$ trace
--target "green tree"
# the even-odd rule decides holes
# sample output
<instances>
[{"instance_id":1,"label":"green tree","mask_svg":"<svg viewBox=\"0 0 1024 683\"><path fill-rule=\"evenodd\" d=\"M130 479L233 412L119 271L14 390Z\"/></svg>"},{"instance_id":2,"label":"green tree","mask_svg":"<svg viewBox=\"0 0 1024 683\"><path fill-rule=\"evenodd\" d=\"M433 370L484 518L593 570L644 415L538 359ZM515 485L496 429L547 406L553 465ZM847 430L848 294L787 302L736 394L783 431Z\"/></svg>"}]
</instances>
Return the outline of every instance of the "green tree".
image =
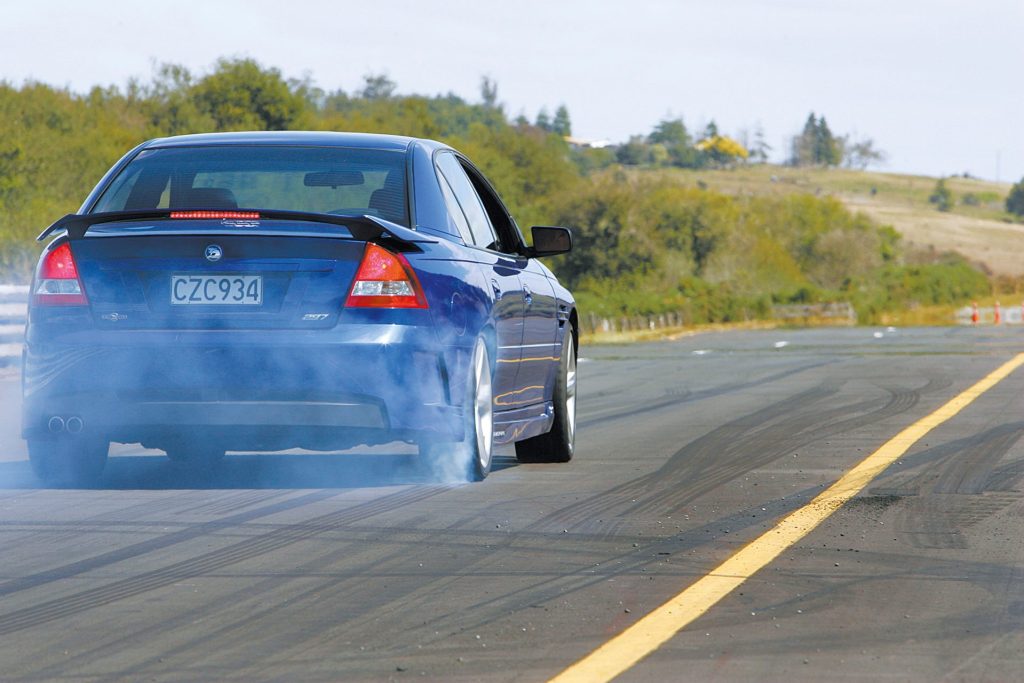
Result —
<instances>
[{"instance_id":1,"label":"green tree","mask_svg":"<svg viewBox=\"0 0 1024 683\"><path fill-rule=\"evenodd\" d=\"M568 110L564 104L557 108L552 124L552 131L555 133L564 137L572 135L570 118Z\"/></svg>"},{"instance_id":2,"label":"green tree","mask_svg":"<svg viewBox=\"0 0 1024 683\"><path fill-rule=\"evenodd\" d=\"M661 120L647 137L647 143L663 145L668 152L669 162L674 166L685 168L698 168L701 164L701 156L693 145L693 141L682 118Z\"/></svg>"},{"instance_id":3,"label":"green tree","mask_svg":"<svg viewBox=\"0 0 1024 683\"><path fill-rule=\"evenodd\" d=\"M858 169L863 170L872 165L879 164L883 164L886 160L887 156L885 152L875 147L874 141L868 137L855 142L851 141L844 145L843 156L843 161L845 166Z\"/></svg>"},{"instance_id":4,"label":"green tree","mask_svg":"<svg viewBox=\"0 0 1024 683\"><path fill-rule=\"evenodd\" d=\"M364 85L360 93L361 97L368 99L388 99L393 95L398 85L385 74L368 74L363 77L364 81Z\"/></svg>"},{"instance_id":5,"label":"green tree","mask_svg":"<svg viewBox=\"0 0 1024 683\"><path fill-rule=\"evenodd\" d=\"M488 76L482 76L481 81L480 90L482 103L484 107L491 109L496 109L500 108L498 101L498 87L496 82Z\"/></svg>"},{"instance_id":6,"label":"green tree","mask_svg":"<svg viewBox=\"0 0 1024 683\"><path fill-rule=\"evenodd\" d=\"M801 133L793 138L791 146L791 156L790 163L795 166L807 166L815 164L815 143L817 127L817 121L814 112L811 112L808 117Z\"/></svg>"},{"instance_id":7,"label":"green tree","mask_svg":"<svg viewBox=\"0 0 1024 683\"><path fill-rule=\"evenodd\" d=\"M772 147L766 142L764 130L759 123L754 133L753 141L750 147L750 159L755 163L767 163Z\"/></svg>"},{"instance_id":8,"label":"green tree","mask_svg":"<svg viewBox=\"0 0 1024 683\"><path fill-rule=\"evenodd\" d=\"M842 150L841 141L833 135L823 115L818 120L817 126L815 130L814 147L814 160L815 164L827 166L836 166L842 161Z\"/></svg>"},{"instance_id":9,"label":"green tree","mask_svg":"<svg viewBox=\"0 0 1024 683\"><path fill-rule=\"evenodd\" d=\"M1006 211L1018 217L1024 217L1024 177L1022 180L1012 186L1005 203Z\"/></svg>"},{"instance_id":10,"label":"green tree","mask_svg":"<svg viewBox=\"0 0 1024 683\"><path fill-rule=\"evenodd\" d=\"M550 116L546 108L542 108L538 113L536 118L535 125L538 128L545 131L552 132L552 124Z\"/></svg>"},{"instance_id":11,"label":"green tree","mask_svg":"<svg viewBox=\"0 0 1024 683\"><path fill-rule=\"evenodd\" d=\"M190 89L190 94L199 110L212 118L217 130L284 130L294 127L306 110L306 102L302 95L293 92L278 70L273 68L264 69L253 59L222 60L218 61L214 72L204 77Z\"/></svg>"},{"instance_id":12,"label":"green tree","mask_svg":"<svg viewBox=\"0 0 1024 683\"><path fill-rule=\"evenodd\" d=\"M793 139L790 163L799 166L834 166L839 164L843 159L842 147L842 140L834 136L829 128L824 116L816 118L811 111L801 133Z\"/></svg>"},{"instance_id":13,"label":"green tree","mask_svg":"<svg viewBox=\"0 0 1024 683\"><path fill-rule=\"evenodd\" d=\"M182 65L165 63L158 66L152 84L145 86L141 86L133 91L133 83L129 84L129 96L140 99L141 108L146 114L152 127L152 136L163 136L212 131L217 125L213 118L207 113L200 111L198 102L193 93L194 79L190 71Z\"/></svg>"},{"instance_id":14,"label":"green tree","mask_svg":"<svg viewBox=\"0 0 1024 683\"><path fill-rule=\"evenodd\" d=\"M953 195L950 189L946 186L945 179L939 178L932 193L929 197L929 202L935 205L938 210L945 212L950 210L954 203Z\"/></svg>"},{"instance_id":15,"label":"green tree","mask_svg":"<svg viewBox=\"0 0 1024 683\"><path fill-rule=\"evenodd\" d=\"M642 136L633 136L625 143L618 146L615 153L617 162L624 165L640 165L648 162L649 154L647 146Z\"/></svg>"}]
</instances>

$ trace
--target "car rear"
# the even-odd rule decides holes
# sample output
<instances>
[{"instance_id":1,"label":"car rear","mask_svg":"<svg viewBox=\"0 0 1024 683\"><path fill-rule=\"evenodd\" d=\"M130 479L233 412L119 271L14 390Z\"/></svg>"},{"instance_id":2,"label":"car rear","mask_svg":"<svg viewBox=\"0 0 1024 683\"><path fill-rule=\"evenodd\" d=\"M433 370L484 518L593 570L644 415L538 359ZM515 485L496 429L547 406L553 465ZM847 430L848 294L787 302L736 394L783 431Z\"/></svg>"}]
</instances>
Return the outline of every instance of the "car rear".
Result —
<instances>
[{"instance_id":1,"label":"car rear","mask_svg":"<svg viewBox=\"0 0 1024 683\"><path fill-rule=\"evenodd\" d=\"M395 237L409 221L404 152L395 150L213 144L144 149L115 176L86 216L79 217L44 250L34 280L25 350L23 434L32 444L80 438L127 442L168 449L186 442L232 449L273 450L292 447L331 449L389 441L459 438L446 382L448 371L430 309L431 269L419 270L412 265L427 246Z\"/></svg>"}]
</instances>

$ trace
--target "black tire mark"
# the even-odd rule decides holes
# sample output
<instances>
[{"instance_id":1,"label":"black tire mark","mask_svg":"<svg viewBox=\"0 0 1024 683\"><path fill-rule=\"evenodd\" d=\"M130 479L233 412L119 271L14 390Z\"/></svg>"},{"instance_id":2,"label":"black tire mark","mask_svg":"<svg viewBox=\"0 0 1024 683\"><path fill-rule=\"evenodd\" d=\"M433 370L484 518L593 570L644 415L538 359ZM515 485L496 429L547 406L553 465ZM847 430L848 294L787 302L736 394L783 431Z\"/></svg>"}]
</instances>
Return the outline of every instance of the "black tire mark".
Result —
<instances>
[{"instance_id":1,"label":"black tire mark","mask_svg":"<svg viewBox=\"0 0 1024 683\"><path fill-rule=\"evenodd\" d=\"M817 582L817 587L804 587L798 595L775 602L757 605L758 614L790 613L800 607L806 617L824 613L854 596L871 592L871 583L933 586L936 591L963 590L952 586L969 584L980 589L999 605L1013 605L1024 598L1024 570L1016 563L1001 564L963 556L948 560L932 555L923 563L903 553L862 553L863 561L870 561L878 567L871 573L842 577L829 576L819 577L806 573L799 575L803 583ZM915 615L913 639L920 642L939 643L968 632L986 642L989 635L1018 637L1022 622L1021 615L1010 608L996 619L988 599L965 604L956 614L945 610L935 615ZM747 641L744 646L744 656L774 655L842 648L852 642L869 649L892 644L892 631L873 621L850 621L841 629L819 629L815 632L808 631L795 640L789 635ZM987 671L987 674L961 675L948 674L936 680L1005 680ZM737 617L719 613L706 623L709 628L723 628L734 624ZM950 665L960 664L960 660L953 660ZM1019 677L1009 676L1006 680L1014 680Z\"/></svg>"},{"instance_id":2,"label":"black tire mark","mask_svg":"<svg viewBox=\"0 0 1024 683\"><path fill-rule=\"evenodd\" d=\"M340 613L329 634L312 634L300 628L287 637L280 630L275 637L275 657L294 658L293 652L311 653L347 636L363 633L361 623L372 618L375 623L408 610L416 601L433 599L466 576L481 576L489 565L504 563L501 553L525 553L551 551L551 534L520 532L513 534L460 528L454 526L396 544L396 549L385 558L375 555L341 572L335 570L299 594L288 597L291 604L314 595L344 595L357 590L366 575L404 577L403 569L422 557L430 560L439 576L399 591L389 589L383 603L361 605L359 613ZM423 635L416 640L425 644L446 642L447 633L486 626L533 605L576 593L620 575L633 574L661 558L653 550L670 550L675 554L707 543L723 526L736 532L752 526L762 525L802 505L819 491L811 488L766 505L769 511L763 512L761 503L733 515L652 543L645 539L643 549L620 552L602 561L602 570L595 574L577 572L550 577L551 570L538 570L538 583L488 598L457 612L449 612L411 627ZM203 632L168 652L160 652L161 659L173 660L192 651L192 661L212 654L211 640L220 652L249 640L252 632L260 632L259 619L281 619L281 605L275 604L210 632ZM77 657L76 661L117 655L117 651L134 647L131 640L117 641ZM148 634L187 625L202 615L192 611L175 622L154 626L138 636L144 642ZM136 679L145 671L164 670L156 657L119 674ZM366 546L358 542L350 542L330 553L332 558L351 558ZM255 596L291 578L279 576L263 580L257 587L247 587L245 592ZM203 613L217 612L222 605L238 604L235 597L223 596L203 609ZM461 559L445 560L438 566L438 547L458 550ZM255 676L259 669L237 671L241 677ZM333 560L319 558L307 566L318 567ZM466 563L466 552L484 553ZM398 563L398 573L389 571L390 564ZM373 648L375 657L389 648ZM42 670L35 677L45 677L50 671ZM479 538L490 539L484 547L479 543ZM209 653L194 652L205 645ZM250 667L259 667L261 662L250 662ZM444 629L444 635L435 635L435 631ZM394 529L380 528L381 533Z\"/></svg>"},{"instance_id":3,"label":"black tire mark","mask_svg":"<svg viewBox=\"0 0 1024 683\"><path fill-rule=\"evenodd\" d=\"M967 549L967 541L952 521L949 513L951 505L948 499L925 497L914 497L901 509L896 526L898 532L912 547L924 549Z\"/></svg>"},{"instance_id":4,"label":"black tire mark","mask_svg":"<svg viewBox=\"0 0 1024 683\"><path fill-rule=\"evenodd\" d=\"M754 469L763 467L805 445L829 436L846 432L909 410L919 401L919 392L911 390L891 392L888 402L881 407L861 415L843 418L851 413L859 413L877 405L875 401L864 401L823 411L811 407L804 414L769 425L730 442L723 453L721 447L701 450L699 459L690 460L691 453L685 447L670 460L668 467L677 464L677 469L672 472L671 479L681 485L666 487L662 493L653 496L645 503L630 508L630 512L651 512L661 508L673 512L729 481Z\"/></svg>"},{"instance_id":5,"label":"black tire mark","mask_svg":"<svg viewBox=\"0 0 1024 683\"><path fill-rule=\"evenodd\" d=\"M878 405L875 401L866 401L821 412L810 411L800 419L804 427L796 432L797 436L820 438L822 430L824 434L846 430L890 416L912 408L918 401L920 393L941 384L941 381L932 381L919 390L891 391L889 400L884 406L864 415L843 419L838 418ZM521 592L533 601L561 596L605 580L611 575L631 572L651 562L650 553L633 551L603 560L602 565L618 562L619 566L610 574L603 570L598 578L587 577L580 584L580 576L560 576L490 600L480 605L494 603L503 605L494 618L507 614L512 597ZM661 541L657 545L694 547L708 542L710 533L720 533L723 526L736 531L771 519L799 506L819 491L816 487L768 506L770 511L762 511L761 506L740 512L730 517ZM823 385L798 395L782 404L777 404L740 419L722 429L732 435L738 422L759 427L749 436L754 442L763 437L766 430L775 428L788 429L793 427L793 422L779 419L791 413L795 403L810 407L838 390L837 386ZM552 518L560 522L567 521L563 515L568 510L579 511L579 506L570 506L554 513L500 544L500 548L511 550L525 540L535 536L539 539L551 537L539 529L551 527ZM647 480L659 478L659 473L655 473L618 487L620 494L631 495L632 491L628 487L643 488ZM479 561L468 564L462 571L480 574L479 564L496 561L495 556L490 554ZM590 542L606 539L610 533L606 532L585 537ZM708 439L709 444L717 444L716 439ZM711 452L721 454L717 446ZM430 543L435 545L444 539L438 539ZM419 586L417 590L425 590L427 586ZM408 555L403 553L404 560L409 561ZM739 450L750 447L746 443ZM645 551L651 546L645 542ZM585 506L589 501L577 505Z\"/></svg>"},{"instance_id":6,"label":"black tire mark","mask_svg":"<svg viewBox=\"0 0 1024 683\"><path fill-rule=\"evenodd\" d=\"M978 450L983 461L997 461L1006 451L999 448L1009 449L1024 433L1024 421L1006 424L954 441L931 447L903 457L899 463L892 465L877 485L871 488L870 492L875 494L912 495L932 491L935 484L942 476L949 461L966 453L971 460L979 456L971 452ZM1016 463L1009 463L993 473L989 476L1014 481L1013 472L1021 467ZM1001 445L993 451L989 450L991 440ZM911 472L919 467L923 467L922 472ZM1019 433L1015 438L1012 433Z\"/></svg>"},{"instance_id":7,"label":"black tire mark","mask_svg":"<svg viewBox=\"0 0 1024 683\"><path fill-rule=\"evenodd\" d=\"M978 447L970 450L961 458L950 458L933 489L933 493L952 493L979 494L985 491L989 479L996 465L1024 434L1024 423L1014 423L999 426L982 434Z\"/></svg>"},{"instance_id":8,"label":"black tire mark","mask_svg":"<svg viewBox=\"0 0 1024 683\"><path fill-rule=\"evenodd\" d=\"M682 392L677 395L672 395L636 408L587 418L578 422L578 429L628 418L674 406L720 396L737 391L753 388L823 366L838 362L833 360L829 360L811 364L801 364L797 367L792 368L748 382L737 382L694 392Z\"/></svg>"},{"instance_id":9,"label":"black tire mark","mask_svg":"<svg viewBox=\"0 0 1024 683\"><path fill-rule=\"evenodd\" d=\"M191 507L184 507L176 511L177 515L194 514L220 515L232 512L277 498L285 494L284 490L253 490L251 491L243 491Z\"/></svg>"},{"instance_id":10,"label":"black tire mark","mask_svg":"<svg viewBox=\"0 0 1024 683\"><path fill-rule=\"evenodd\" d=\"M702 495L749 471L763 466L807 443L868 424L903 412L915 406L922 392L931 390L936 380L919 389L890 391L889 401L881 407L861 415L847 416L868 410L878 403L870 400L824 410L820 406L821 402L838 391L839 385L827 383L728 423L688 444L672 455L659 470L563 509L536 523L538 527L560 526L574 530L594 524L593 520L607 516L617 508L623 510L617 516L655 511L670 515ZM617 524L613 521L605 527L609 536L617 531Z\"/></svg>"},{"instance_id":11,"label":"black tire mark","mask_svg":"<svg viewBox=\"0 0 1024 683\"><path fill-rule=\"evenodd\" d=\"M40 586L52 582L65 579L191 540L227 528L240 525L252 520L308 505L338 495L336 490L320 490L221 519L194 525L187 528L58 567L4 582L0 586L0 597ZM2 524L17 524L17 522L5 522Z\"/></svg>"},{"instance_id":12,"label":"black tire mark","mask_svg":"<svg viewBox=\"0 0 1024 683\"><path fill-rule=\"evenodd\" d=\"M1006 464L993 470L984 488L988 491L996 491L1015 492L1020 490L1021 482L1024 477L1024 460L1018 460Z\"/></svg>"},{"instance_id":13,"label":"black tire mark","mask_svg":"<svg viewBox=\"0 0 1024 683\"><path fill-rule=\"evenodd\" d=\"M531 525L532 530L559 526L572 530L620 506L623 499L636 500L650 495L651 488L660 488L663 476L669 475L691 451L701 454L706 450L713 454L721 453L722 440L730 440L761 425L775 421L789 414L797 407L815 403L836 392L836 388L821 385L803 392L785 401L781 401L730 422L697 439L678 451L657 471L629 481L580 502L561 509Z\"/></svg>"},{"instance_id":14,"label":"black tire mark","mask_svg":"<svg viewBox=\"0 0 1024 683\"><path fill-rule=\"evenodd\" d=\"M1006 489L1007 485L1018 480L1023 474L1019 462L1009 463L999 470L994 468L1024 434L1024 421L1001 425L977 434L922 451L904 460L903 469L924 466L923 470L910 477L897 474L872 491L915 495L897 517L896 528L912 547L926 549L966 549L969 545L960 530L994 514L1016 501L1016 496L982 496L995 483Z\"/></svg>"},{"instance_id":15,"label":"black tire mark","mask_svg":"<svg viewBox=\"0 0 1024 683\"><path fill-rule=\"evenodd\" d=\"M105 667L104 679L138 681L156 673L152 670L159 667L164 675L171 673L163 662L172 662L175 656L201 645L209 646L214 642L218 651L226 651L228 647L221 638L236 625L227 625L212 631L195 631L194 623L208 614L221 614L249 597L268 593L299 576L307 576L322 566L370 549L368 544L351 542L340 547L329 554L296 566L287 574L268 577L251 586L247 585L237 590L215 596L197 609L188 611L168 619L164 619L105 642L98 638L89 642L90 649L76 653L74 662L78 672L110 656L124 662L118 654L148 652L151 656L128 669L114 670ZM4 681L46 681L55 680L67 674L67 662L59 662ZM185 643L168 650L153 650L151 642L178 629L186 629L195 634ZM238 627L245 625L256 628L259 620L265 616L279 617L279 605L275 603L259 611L247 614ZM289 598L289 602L300 600L323 590L324 582L315 582L311 588ZM187 677L177 672L181 680L199 680L213 676L201 676L197 673ZM260 676L253 676L245 680L258 680ZM308 632L303 628L303 634L308 636Z\"/></svg>"},{"instance_id":16,"label":"black tire mark","mask_svg":"<svg viewBox=\"0 0 1024 683\"><path fill-rule=\"evenodd\" d=\"M87 522L91 526L112 522L119 523L126 519L135 520L144 515L150 515L178 508L181 504L181 495L177 493L171 493L125 507L94 515L73 522L32 524L31 526L41 526L66 528L64 531L57 531L47 534L46 541L52 544L58 544L73 540L81 533L80 526ZM39 537L30 536L14 541L9 545L5 545L5 550L9 552L12 548L36 542ZM0 521L0 526L5 526L13 523ZM20 523L26 526L30 524Z\"/></svg>"},{"instance_id":17,"label":"black tire mark","mask_svg":"<svg viewBox=\"0 0 1024 683\"><path fill-rule=\"evenodd\" d=\"M810 487L778 500L758 504L706 524L655 540L643 539L642 547L619 552L601 559L601 571L593 571L590 564L582 565L578 571L569 574L547 570L538 570L537 576L545 578L536 583L480 601L465 610L429 620L416 627L424 633L423 644L446 642L447 632L464 631L485 627L516 612L577 593L619 576L636 575L641 569L665 560L659 551L677 555L706 544L723 533L724 528L738 533L755 526L768 527L778 519L808 503L821 489L817 487ZM550 533L522 531L513 534L497 544L498 550L520 554L546 549L552 537ZM479 576L482 572L480 564L495 563L501 565L504 560L495 551L480 562L469 564L462 568L461 575ZM599 538L584 536L589 543ZM446 577L454 583L461 577ZM442 631L442 636L434 635L435 631ZM570 540L580 537L574 534Z\"/></svg>"},{"instance_id":18,"label":"black tire mark","mask_svg":"<svg viewBox=\"0 0 1024 683\"><path fill-rule=\"evenodd\" d=\"M185 578L206 574L221 568L274 551L336 528L402 507L436 495L448 489L444 487L428 487L403 491L339 511L326 514L301 524L285 525L267 534L238 542L226 547L155 570L109 584L31 606L0 616L0 636L36 626L170 585Z\"/></svg>"}]
</instances>

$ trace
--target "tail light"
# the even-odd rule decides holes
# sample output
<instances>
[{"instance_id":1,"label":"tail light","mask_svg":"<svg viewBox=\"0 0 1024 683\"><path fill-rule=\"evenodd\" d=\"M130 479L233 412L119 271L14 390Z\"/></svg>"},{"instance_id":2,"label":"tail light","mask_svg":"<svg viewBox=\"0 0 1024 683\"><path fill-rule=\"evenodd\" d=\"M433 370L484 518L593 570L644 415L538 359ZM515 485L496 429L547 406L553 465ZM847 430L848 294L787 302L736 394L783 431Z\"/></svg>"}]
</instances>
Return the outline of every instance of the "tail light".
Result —
<instances>
[{"instance_id":1,"label":"tail light","mask_svg":"<svg viewBox=\"0 0 1024 683\"><path fill-rule=\"evenodd\" d=\"M37 305L84 305L88 303L69 243L65 242L44 255L37 270L33 295L33 303Z\"/></svg>"},{"instance_id":2,"label":"tail light","mask_svg":"<svg viewBox=\"0 0 1024 683\"><path fill-rule=\"evenodd\" d=\"M429 308L421 286L410 264L401 254L395 254L373 243L368 243L346 302L346 307L383 308Z\"/></svg>"},{"instance_id":3,"label":"tail light","mask_svg":"<svg viewBox=\"0 0 1024 683\"><path fill-rule=\"evenodd\" d=\"M233 219L260 220L260 215L258 212L250 211L214 210L186 210L184 211L173 211L169 214L171 219L185 219L189 220L204 219Z\"/></svg>"}]
</instances>

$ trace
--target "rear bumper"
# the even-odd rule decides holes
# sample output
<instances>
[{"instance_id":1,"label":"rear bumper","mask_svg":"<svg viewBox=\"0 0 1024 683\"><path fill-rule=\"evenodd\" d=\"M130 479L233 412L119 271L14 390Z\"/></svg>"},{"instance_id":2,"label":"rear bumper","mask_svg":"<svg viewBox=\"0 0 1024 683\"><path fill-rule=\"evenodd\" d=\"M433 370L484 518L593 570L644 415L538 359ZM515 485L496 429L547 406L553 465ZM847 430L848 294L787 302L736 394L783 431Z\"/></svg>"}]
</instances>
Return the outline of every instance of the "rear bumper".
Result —
<instances>
[{"instance_id":1,"label":"rear bumper","mask_svg":"<svg viewBox=\"0 0 1024 683\"><path fill-rule=\"evenodd\" d=\"M160 447L161 443L194 436L223 443L227 449L341 448L364 443L461 439L460 398L450 396L449 367L458 364L458 350L440 350L430 327L355 325L329 335L254 331L120 332L113 334L63 335L58 344L29 339L24 366L22 435L27 439L50 436L50 417L81 417L87 431L113 441L141 442Z\"/></svg>"}]
</instances>

